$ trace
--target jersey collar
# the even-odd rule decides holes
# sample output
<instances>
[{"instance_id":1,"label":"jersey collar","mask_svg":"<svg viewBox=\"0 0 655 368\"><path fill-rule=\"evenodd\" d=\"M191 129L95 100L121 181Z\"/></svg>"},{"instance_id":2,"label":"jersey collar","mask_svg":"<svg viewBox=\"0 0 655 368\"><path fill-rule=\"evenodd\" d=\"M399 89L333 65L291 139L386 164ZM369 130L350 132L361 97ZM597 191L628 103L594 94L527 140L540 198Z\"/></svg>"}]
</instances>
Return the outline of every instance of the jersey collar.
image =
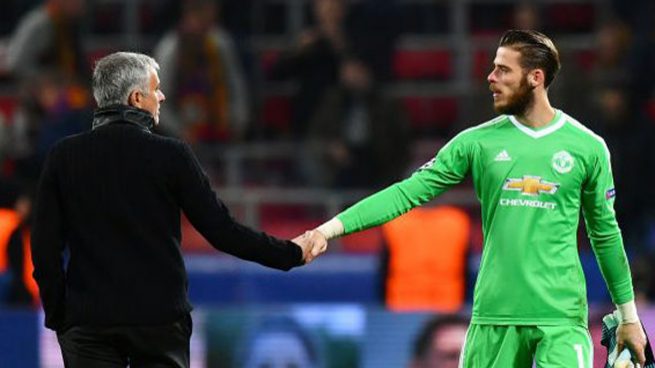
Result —
<instances>
[{"instance_id":1,"label":"jersey collar","mask_svg":"<svg viewBox=\"0 0 655 368\"><path fill-rule=\"evenodd\" d=\"M533 129L526 126L522 124L518 121L514 115L509 115L509 118L513 125L515 126L524 133L536 139L543 137L552 133L556 131L564 125L565 121L564 114L559 110L555 109L555 116L552 122L546 126L542 128L538 129Z\"/></svg>"}]
</instances>

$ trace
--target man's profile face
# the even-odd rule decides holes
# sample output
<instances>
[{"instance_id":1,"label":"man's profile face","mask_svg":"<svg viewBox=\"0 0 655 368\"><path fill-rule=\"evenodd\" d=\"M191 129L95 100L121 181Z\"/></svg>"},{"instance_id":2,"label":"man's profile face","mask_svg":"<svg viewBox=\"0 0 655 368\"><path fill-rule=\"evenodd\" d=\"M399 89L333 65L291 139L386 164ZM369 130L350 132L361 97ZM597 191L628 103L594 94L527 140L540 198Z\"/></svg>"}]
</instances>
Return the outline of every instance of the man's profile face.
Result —
<instances>
[{"instance_id":1,"label":"man's profile face","mask_svg":"<svg viewBox=\"0 0 655 368\"><path fill-rule=\"evenodd\" d=\"M523 114L532 104L534 100L533 88L529 85L527 73L524 72L520 64L520 52L507 47L499 47L494 62L494 68L488 76L489 88L493 93L494 110L499 114L519 115Z\"/></svg>"},{"instance_id":2,"label":"man's profile face","mask_svg":"<svg viewBox=\"0 0 655 368\"><path fill-rule=\"evenodd\" d=\"M147 93L143 95L141 102L141 106L137 106L151 113L154 119L156 126L159 122L160 106L161 102L165 100L165 97L163 93L160 89L160 83L158 75L156 71L152 70L150 74Z\"/></svg>"}]
</instances>

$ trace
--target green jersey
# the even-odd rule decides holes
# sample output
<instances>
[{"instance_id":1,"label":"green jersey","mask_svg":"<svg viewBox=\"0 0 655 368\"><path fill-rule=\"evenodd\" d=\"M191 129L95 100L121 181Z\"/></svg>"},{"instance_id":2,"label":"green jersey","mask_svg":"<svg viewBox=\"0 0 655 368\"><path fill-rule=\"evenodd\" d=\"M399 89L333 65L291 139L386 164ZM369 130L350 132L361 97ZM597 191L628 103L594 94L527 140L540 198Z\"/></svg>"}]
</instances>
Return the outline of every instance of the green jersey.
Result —
<instances>
[{"instance_id":1,"label":"green jersey","mask_svg":"<svg viewBox=\"0 0 655 368\"><path fill-rule=\"evenodd\" d=\"M462 132L445 145L434 158L411 176L359 202L337 216L344 226L346 234L384 223L439 195L453 185L461 182L470 172L477 197L481 204L484 245L479 273L475 288L472 323L485 324L538 325L587 324L586 285L577 250L577 231L581 207L595 255L614 302L618 304L628 302L634 298L629 268L613 207L614 189L608 149L601 138L563 112L556 110L555 119L544 127L535 130L521 124L512 116L502 116Z\"/></svg>"}]
</instances>

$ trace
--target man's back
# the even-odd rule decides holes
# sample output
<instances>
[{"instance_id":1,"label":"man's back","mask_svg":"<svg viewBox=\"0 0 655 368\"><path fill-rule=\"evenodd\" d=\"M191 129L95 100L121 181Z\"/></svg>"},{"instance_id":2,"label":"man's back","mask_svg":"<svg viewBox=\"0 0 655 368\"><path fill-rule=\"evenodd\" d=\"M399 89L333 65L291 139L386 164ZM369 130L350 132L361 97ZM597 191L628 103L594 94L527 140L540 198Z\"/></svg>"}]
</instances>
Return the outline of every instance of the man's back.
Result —
<instances>
[{"instance_id":1,"label":"man's back","mask_svg":"<svg viewBox=\"0 0 655 368\"><path fill-rule=\"evenodd\" d=\"M50 154L43 172L36 209L33 243L37 268L35 275L41 286L47 316L46 323L53 327L59 324L156 324L173 321L191 309L187 296L187 279L180 251L180 210L184 211L193 225L214 247L244 259L286 270L301 263L301 250L288 241L281 241L236 223L212 190L208 180L188 146L180 141L150 133L151 117L140 109L106 108L95 113L94 130L65 139L55 146ZM42 276L42 272L57 274L58 261L65 246L70 254L65 277ZM59 291L54 295L48 295L50 289ZM65 282L65 296L61 293Z\"/></svg>"},{"instance_id":2,"label":"man's back","mask_svg":"<svg viewBox=\"0 0 655 368\"><path fill-rule=\"evenodd\" d=\"M56 183L61 201L61 225L68 241L70 256L67 273L67 320L82 323L101 320L107 323L151 322L162 323L191 310L186 295L186 278L180 250L180 209L176 195L174 178L175 168L181 163L180 144L172 140L154 135L134 123L116 122L67 139L56 146L47 164L48 168L55 171Z\"/></svg>"},{"instance_id":3,"label":"man's back","mask_svg":"<svg viewBox=\"0 0 655 368\"><path fill-rule=\"evenodd\" d=\"M147 55L127 52L115 52L97 61L93 73L93 92L97 105L91 131L68 138L56 144L47 157L38 186L32 231L31 245L34 273L45 312L45 326L56 331L66 367L127 366L165 366L186 368L190 366L189 351L192 323L187 295L187 279L180 250L180 211L184 211L191 224L216 248L239 258L282 270L305 264L326 250L324 246L315 247L307 241L314 231L290 241L280 240L236 222L213 191L208 179L188 145L178 140L153 135L150 130L159 123L160 107L165 98L160 86L157 62Z\"/></svg>"}]
</instances>

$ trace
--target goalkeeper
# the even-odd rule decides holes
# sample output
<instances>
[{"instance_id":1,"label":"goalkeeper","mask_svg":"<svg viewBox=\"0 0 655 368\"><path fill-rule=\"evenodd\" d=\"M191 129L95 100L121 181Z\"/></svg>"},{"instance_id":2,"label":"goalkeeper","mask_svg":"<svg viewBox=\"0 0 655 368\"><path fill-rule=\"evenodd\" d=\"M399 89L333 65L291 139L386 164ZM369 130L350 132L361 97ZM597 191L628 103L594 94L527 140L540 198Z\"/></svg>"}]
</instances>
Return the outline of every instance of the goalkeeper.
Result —
<instances>
[{"instance_id":1,"label":"goalkeeper","mask_svg":"<svg viewBox=\"0 0 655 368\"><path fill-rule=\"evenodd\" d=\"M318 228L312 235L313 242L323 247L329 239L382 224L434 198L471 175L475 191L481 203L484 246L479 273L475 288L471 322L460 360L461 367L531 368L534 362L540 368L592 368L593 346L587 327L588 311L585 280L577 251L577 234L579 214L582 209L594 252L612 298L620 314L620 322L617 332L618 343L629 348L643 367L646 338L637 314L629 266L613 207L615 194L608 149L602 139L571 117L550 105L547 92L560 67L559 54L552 41L543 34L533 31L511 30L502 35L488 80L495 110L501 115L490 121L463 131L444 146L433 159L408 178L361 201Z\"/></svg>"}]
</instances>

